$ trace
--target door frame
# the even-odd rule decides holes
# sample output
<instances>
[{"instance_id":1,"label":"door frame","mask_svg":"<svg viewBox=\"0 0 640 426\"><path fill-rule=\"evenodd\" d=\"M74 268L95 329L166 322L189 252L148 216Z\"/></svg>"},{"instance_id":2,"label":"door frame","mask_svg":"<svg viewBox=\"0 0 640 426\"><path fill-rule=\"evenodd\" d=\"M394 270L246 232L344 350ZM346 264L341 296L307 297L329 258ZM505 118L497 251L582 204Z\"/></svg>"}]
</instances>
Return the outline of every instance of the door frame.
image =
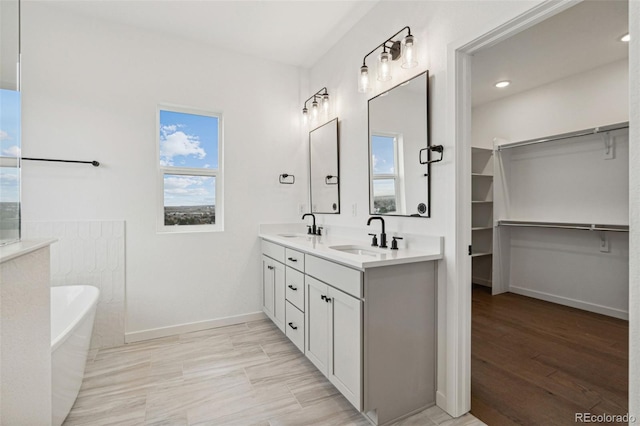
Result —
<instances>
[{"instance_id":1,"label":"door frame","mask_svg":"<svg viewBox=\"0 0 640 426\"><path fill-rule=\"evenodd\" d=\"M454 164L455 192L455 273L457 286L447 290L445 352L447 361L445 365L445 380L437 395L437 405L456 418L470 411L471 388L471 258L468 253L468 247L471 243L471 65L472 55L490 47L552 16L580 3L582 0L548 0L538 4L516 17L506 22L491 24L484 29L467 37L450 43L447 47L447 139L455 142Z\"/></svg>"}]
</instances>

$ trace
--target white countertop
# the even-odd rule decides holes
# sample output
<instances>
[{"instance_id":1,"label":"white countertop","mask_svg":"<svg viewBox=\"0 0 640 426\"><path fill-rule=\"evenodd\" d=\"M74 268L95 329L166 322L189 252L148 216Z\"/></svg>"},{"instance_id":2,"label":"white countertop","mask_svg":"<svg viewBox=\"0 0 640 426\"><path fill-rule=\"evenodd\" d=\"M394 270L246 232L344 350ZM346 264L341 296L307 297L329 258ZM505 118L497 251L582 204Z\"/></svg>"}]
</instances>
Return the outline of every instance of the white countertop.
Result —
<instances>
[{"instance_id":1,"label":"white countertop","mask_svg":"<svg viewBox=\"0 0 640 426\"><path fill-rule=\"evenodd\" d=\"M32 252L49 245L57 241L56 239L41 239L37 240L24 240L6 245L0 246L0 264Z\"/></svg>"},{"instance_id":2,"label":"white countertop","mask_svg":"<svg viewBox=\"0 0 640 426\"><path fill-rule=\"evenodd\" d=\"M443 252L442 243L430 249L410 249L401 247L399 250L382 249L370 246L370 242L337 236L314 236L293 232L267 232L261 231L260 238L269 241L350 267L363 271L368 268L418 262L439 260L443 258ZM330 248L334 246L356 246L377 253L377 256L352 254ZM391 246L391 235L387 244ZM295 237L289 237L285 235L298 235Z\"/></svg>"}]
</instances>

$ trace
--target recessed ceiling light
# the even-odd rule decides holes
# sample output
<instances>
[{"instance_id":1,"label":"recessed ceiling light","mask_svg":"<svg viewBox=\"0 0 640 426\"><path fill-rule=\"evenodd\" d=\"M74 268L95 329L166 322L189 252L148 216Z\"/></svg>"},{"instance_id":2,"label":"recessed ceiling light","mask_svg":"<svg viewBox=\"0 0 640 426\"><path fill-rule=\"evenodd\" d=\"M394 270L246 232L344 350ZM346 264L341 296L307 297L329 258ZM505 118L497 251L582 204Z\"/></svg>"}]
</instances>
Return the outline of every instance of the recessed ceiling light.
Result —
<instances>
[{"instance_id":1,"label":"recessed ceiling light","mask_svg":"<svg viewBox=\"0 0 640 426\"><path fill-rule=\"evenodd\" d=\"M626 34L620 38L620 41L625 42L629 42L630 40L630 36L628 32L627 34Z\"/></svg>"},{"instance_id":2,"label":"recessed ceiling light","mask_svg":"<svg viewBox=\"0 0 640 426\"><path fill-rule=\"evenodd\" d=\"M504 88L510 85L511 82L506 80L504 81L502 81L495 83L495 87L500 88Z\"/></svg>"}]
</instances>

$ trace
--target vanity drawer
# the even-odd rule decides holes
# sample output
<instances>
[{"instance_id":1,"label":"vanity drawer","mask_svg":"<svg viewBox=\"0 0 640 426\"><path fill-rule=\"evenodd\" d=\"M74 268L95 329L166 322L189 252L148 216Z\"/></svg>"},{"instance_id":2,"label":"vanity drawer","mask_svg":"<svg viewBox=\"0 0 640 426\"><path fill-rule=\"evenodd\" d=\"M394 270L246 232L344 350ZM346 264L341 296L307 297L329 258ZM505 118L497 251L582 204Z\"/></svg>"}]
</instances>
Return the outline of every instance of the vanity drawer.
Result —
<instances>
[{"instance_id":1,"label":"vanity drawer","mask_svg":"<svg viewBox=\"0 0 640 426\"><path fill-rule=\"evenodd\" d=\"M305 270L305 254L301 252L289 248L285 248L285 264L302 272L306 271Z\"/></svg>"},{"instance_id":2,"label":"vanity drawer","mask_svg":"<svg viewBox=\"0 0 640 426\"><path fill-rule=\"evenodd\" d=\"M262 239L262 253L267 256L282 263L285 263L285 249L284 247L268 241Z\"/></svg>"},{"instance_id":3,"label":"vanity drawer","mask_svg":"<svg viewBox=\"0 0 640 426\"><path fill-rule=\"evenodd\" d=\"M285 333L288 338L297 346L300 351L304 353L304 313L302 312L293 305L287 301L286 304L286 318Z\"/></svg>"},{"instance_id":4,"label":"vanity drawer","mask_svg":"<svg viewBox=\"0 0 640 426\"><path fill-rule=\"evenodd\" d=\"M305 261L306 274L311 276L344 292L358 298L362 298L362 272L355 269L349 268L330 261L313 256L307 255Z\"/></svg>"},{"instance_id":5,"label":"vanity drawer","mask_svg":"<svg viewBox=\"0 0 640 426\"><path fill-rule=\"evenodd\" d=\"M285 280L286 282L286 299L302 311L304 311L304 274L288 266L286 268Z\"/></svg>"}]
</instances>

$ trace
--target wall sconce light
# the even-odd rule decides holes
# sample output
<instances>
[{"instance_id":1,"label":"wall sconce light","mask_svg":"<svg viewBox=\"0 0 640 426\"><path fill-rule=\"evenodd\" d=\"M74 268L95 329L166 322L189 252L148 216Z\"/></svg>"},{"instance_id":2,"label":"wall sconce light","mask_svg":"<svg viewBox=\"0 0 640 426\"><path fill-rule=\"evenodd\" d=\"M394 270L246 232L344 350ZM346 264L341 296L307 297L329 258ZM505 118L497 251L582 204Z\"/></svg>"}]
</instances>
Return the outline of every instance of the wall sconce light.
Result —
<instances>
[{"instance_id":1,"label":"wall sconce light","mask_svg":"<svg viewBox=\"0 0 640 426\"><path fill-rule=\"evenodd\" d=\"M392 61L402 58L401 68L412 68L418 65L415 55L415 39L411 32L410 27L406 26L392 36L376 47L363 58L363 63L360 69L358 87L359 92L365 93L371 90L369 71L366 61L368 57L382 46L382 52L379 54L377 62L377 79L380 81L387 81L391 79L392 75L391 71ZM407 29L407 35L401 40L394 40L394 38Z\"/></svg>"},{"instance_id":2,"label":"wall sconce light","mask_svg":"<svg viewBox=\"0 0 640 426\"><path fill-rule=\"evenodd\" d=\"M314 120L318 118L320 107L320 103L317 101L320 100L323 113L327 114L329 110L329 95L325 86L313 95L306 100L302 110L304 122L308 122L309 112L307 105L308 101L312 101L311 106L311 115Z\"/></svg>"}]
</instances>

